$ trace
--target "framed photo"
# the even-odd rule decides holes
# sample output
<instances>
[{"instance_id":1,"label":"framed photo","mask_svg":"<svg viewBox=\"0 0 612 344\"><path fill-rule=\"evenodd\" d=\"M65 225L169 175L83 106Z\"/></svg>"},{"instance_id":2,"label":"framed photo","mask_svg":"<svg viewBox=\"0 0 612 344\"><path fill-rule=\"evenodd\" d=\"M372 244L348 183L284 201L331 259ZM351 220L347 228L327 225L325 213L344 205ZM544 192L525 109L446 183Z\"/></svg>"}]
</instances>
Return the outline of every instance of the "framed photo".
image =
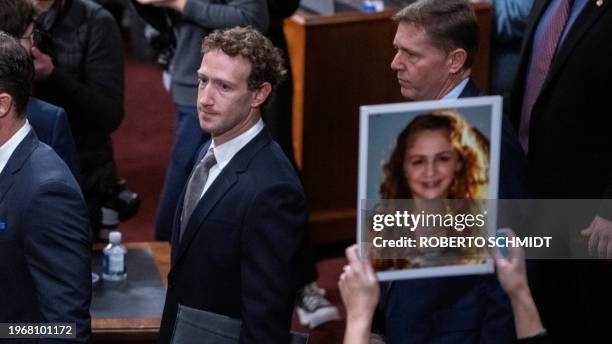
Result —
<instances>
[{"instance_id":1,"label":"framed photo","mask_svg":"<svg viewBox=\"0 0 612 344\"><path fill-rule=\"evenodd\" d=\"M463 98L463 99L362 106L360 110L358 197L358 222L357 239L363 255L370 257L380 280L493 273L493 263L487 252L487 239L496 236L496 203L498 187L501 134L502 99L498 96Z\"/></svg>"}]
</instances>

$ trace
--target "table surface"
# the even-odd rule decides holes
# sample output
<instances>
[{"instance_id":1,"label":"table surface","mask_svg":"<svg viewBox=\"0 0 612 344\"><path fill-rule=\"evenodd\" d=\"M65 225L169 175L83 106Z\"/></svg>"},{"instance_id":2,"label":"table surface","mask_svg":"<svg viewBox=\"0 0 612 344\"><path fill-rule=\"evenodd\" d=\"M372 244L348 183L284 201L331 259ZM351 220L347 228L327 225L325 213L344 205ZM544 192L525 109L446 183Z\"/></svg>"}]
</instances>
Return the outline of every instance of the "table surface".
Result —
<instances>
[{"instance_id":1,"label":"table surface","mask_svg":"<svg viewBox=\"0 0 612 344\"><path fill-rule=\"evenodd\" d=\"M95 342L108 341L124 342L131 341L148 341L157 340L161 318L92 318L92 337ZM161 279L165 288L167 285L167 277L170 267L170 245L166 242L136 242L134 243L126 243L127 249L146 249L150 251L160 274ZM102 244L94 245L94 250L100 250L105 246Z\"/></svg>"}]
</instances>

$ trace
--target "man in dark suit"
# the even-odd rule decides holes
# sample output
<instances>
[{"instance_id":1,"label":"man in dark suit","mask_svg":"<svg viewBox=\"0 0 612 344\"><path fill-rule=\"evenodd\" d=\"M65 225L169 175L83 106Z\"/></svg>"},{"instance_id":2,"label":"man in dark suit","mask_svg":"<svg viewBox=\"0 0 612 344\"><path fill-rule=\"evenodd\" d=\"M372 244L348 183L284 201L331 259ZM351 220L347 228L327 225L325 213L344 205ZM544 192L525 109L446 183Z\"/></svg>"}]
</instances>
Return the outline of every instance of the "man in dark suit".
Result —
<instances>
[{"instance_id":1,"label":"man in dark suit","mask_svg":"<svg viewBox=\"0 0 612 344\"><path fill-rule=\"evenodd\" d=\"M68 168L51 148L40 142L26 119L25 111L33 82L34 68L27 53L14 38L0 31L0 282L0 323L76 323L76 338L72 342L86 343L89 339L90 330L91 265L87 210L77 183Z\"/></svg>"},{"instance_id":2,"label":"man in dark suit","mask_svg":"<svg viewBox=\"0 0 612 344\"><path fill-rule=\"evenodd\" d=\"M382 300L385 316L386 335L392 343L425 343L436 342L469 343L505 343L513 340L512 310L508 299L493 275L434 278L393 282ZM471 69L478 44L478 27L474 13L467 2L460 0L420 0L403 9L394 16L398 26L394 42L397 52L390 66L396 72L402 95L410 100L417 101L443 99L453 99L479 96L480 92L470 78ZM519 198L525 196L524 156L511 125L504 118L502 128L501 160L499 198Z\"/></svg>"},{"instance_id":3,"label":"man in dark suit","mask_svg":"<svg viewBox=\"0 0 612 344\"><path fill-rule=\"evenodd\" d=\"M222 29L237 26L252 26L264 32L267 30L269 21L266 0L231 0L221 1L199 0L132 0L138 13L150 24L163 34L168 35L173 44L168 63L167 77L176 109L177 123L175 133L175 141L167 170L156 219L156 239L170 241L172 223L175 207L179 199L181 189L188 179L192 161L197 156L199 146L211 137L197 128L197 106L195 102L198 84L195 74L201 59L199 48L202 38L215 29Z\"/></svg>"},{"instance_id":4,"label":"man in dark suit","mask_svg":"<svg viewBox=\"0 0 612 344\"><path fill-rule=\"evenodd\" d=\"M535 198L547 199L612 199L612 106L609 91L612 80L612 47L609 43L612 30L612 1L562 0L535 1L527 27L519 68L512 95L511 108L512 119L527 154L529 187ZM608 263L594 260L570 261L556 260L541 263L541 288L535 294L544 322L555 342L612 342L612 333L609 329L609 313L612 308L612 266ZM539 217L558 218L554 240L564 239L560 233L569 233L568 238L577 238L584 248L588 245L594 257L612 259L612 208L606 200L598 206L591 206L591 213L578 216L573 208L568 211L556 209L538 213ZM579 247L570 244L563 257L570 257Z\"/></svg>"},{"instance_id":5,"label":"man in dark suit","mask_svg":"<svg viewBox=\"0 0 612 344\"><path fill-rule=\"evenodd\" d=\"M39 140L52 147L56 152L68 165L74 176L78 179L79 173L79 163L75 144L65 111L61 108L31 96L26 111L28 120L35 131ZM34 27L34 21L36 14L34 4L29 1L0 0L0 31L4 31L19 41L29 55L36 42L36 33Z\"/></svg>"},{"instance_id":6,"label":"man in dark suit","mask_svg":"<svg viewBox=\"0 0 612 344\"><path fill-rule=\"evenodd\" d=\"M193 308L240 319L242 323L240 334L240 343L287 343L299 271L297 253L302 242L306 217L305 202L302 188L293 168L262 122L260 110L284 74L281 56L268 39L252 28L235 28L209 34L202 45L203 57L199 71L198 106L199 122L202 129L210 134L212 139L203 146L177 209L173 229L171 269L168 276L168 288L160 332L160 341L167 344L171 337L179 304Z\"/></svg>"}]
</instances>

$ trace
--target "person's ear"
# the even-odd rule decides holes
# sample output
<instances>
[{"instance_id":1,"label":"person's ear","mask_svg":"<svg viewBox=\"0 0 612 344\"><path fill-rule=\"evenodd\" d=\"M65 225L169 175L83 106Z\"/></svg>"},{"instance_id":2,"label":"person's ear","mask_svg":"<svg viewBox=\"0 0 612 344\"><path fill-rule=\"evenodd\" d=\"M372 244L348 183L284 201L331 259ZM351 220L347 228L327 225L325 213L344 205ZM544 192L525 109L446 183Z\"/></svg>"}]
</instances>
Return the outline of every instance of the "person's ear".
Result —
<instances>
[{"instance_id":1,"label":"person's ear","mask_svg":"<svg viewBox=\"0 0 612 344\"><path fill-rule=\"evenodd\" d=\"M450 73L455 74L460 72L464 67L466 63L467 59L467 52L463 49L459 48L450 52L448 56L449 69Z\"/></svg>"},{"instance_id":2,"label":"person's ear","mask_svg":"<svg viewBox=\"0 0 612 344\"><path fill-rule=\"evenodd\" d=\"M265 82L256 90L255 90L253 98L251 102L251 107L255 108L259 107L266 101L270 94L272 90L272 86L269 82Z\"/></svg>"},{"instance_id":3,"label":"person's ear","mask_svg":"<svg viewBox=\"0 0 612 344\"><path fill-rule=\"evenodd\" d=\"M9 114L13 105L13 101L12 96L7 93L0 93L0 118L3 118Z\"/></svg>"}]
</instances>

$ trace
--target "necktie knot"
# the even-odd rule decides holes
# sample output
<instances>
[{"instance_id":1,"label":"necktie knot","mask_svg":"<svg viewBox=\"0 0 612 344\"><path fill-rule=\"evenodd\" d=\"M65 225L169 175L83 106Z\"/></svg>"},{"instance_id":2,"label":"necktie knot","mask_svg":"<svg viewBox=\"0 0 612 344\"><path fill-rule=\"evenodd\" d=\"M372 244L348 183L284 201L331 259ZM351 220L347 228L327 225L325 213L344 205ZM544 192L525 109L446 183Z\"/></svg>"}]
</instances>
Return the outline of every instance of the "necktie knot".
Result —
<instances>
[{"instance_id":1,"label":"necktie knot","mask_svg":"<svg viewBox=\"0 0 612 344\"><path fill-rule=\"evenodd\" d=\"M204 168L209 170L209 169L217 163L214 153L214 152L211 148L204 157L201 161L201 162L204 166Z\"/></svg>"}]
</instances>

